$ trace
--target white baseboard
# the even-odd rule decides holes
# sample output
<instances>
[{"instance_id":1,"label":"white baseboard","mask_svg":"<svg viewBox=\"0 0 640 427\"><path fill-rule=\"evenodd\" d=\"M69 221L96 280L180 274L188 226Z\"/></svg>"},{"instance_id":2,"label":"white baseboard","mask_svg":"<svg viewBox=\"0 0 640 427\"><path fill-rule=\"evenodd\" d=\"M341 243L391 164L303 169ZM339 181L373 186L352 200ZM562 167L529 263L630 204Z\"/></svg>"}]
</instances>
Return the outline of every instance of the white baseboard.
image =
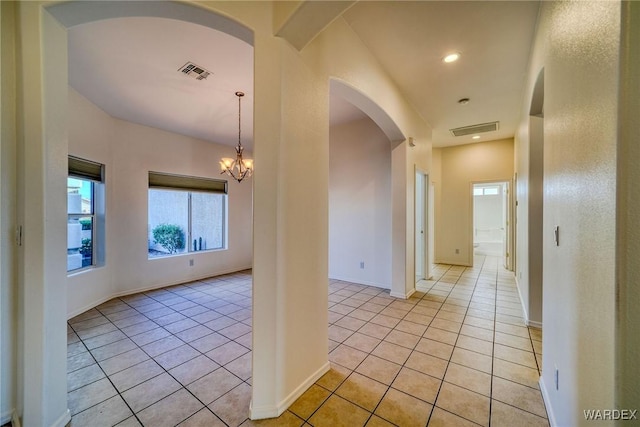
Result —
<instances>
[{"instance_id":1,"label":"white baseboard","mask_svg":"<svg viewBox=\"0 0 640 427\"><path fill-rule=\"evenodd\" d=\"M71 419L70 410L68 409L50 426L53 427L64 427L68 424Z\"/></svg>"},{"instance_id":2,"label":"white baseboard","mask_svg":"<svg viewBox=\"0 0 640 427\"><path fill-rule=\"evenodd\" d=\"M523 299L518 281L517 274L515 278L516 286L516 287L523 312L523 318L526 325L530 324L529 323L528 311L524 303L524 299Z\"/></svg>"},{"instance_id":3,"label":"white baseboard","mask_svg":"<svg viewBox=\"0 0 640 427\"><path fill-rule=\"evenodd\" d=\"M280 403L273 405L264 405L257 407L253 406L253 401L250 405L250 420L256 420L270 418L275 418L279 416L305 392L312 385L330 369L330 363L327 361L324 365L315 372L294 390L284 399Z\"/></svg>"},{"instance_id":4,"label":"white baseboard","mask_svg":"<svg viewBox=\"0 0 640 427\"><path fill-rule=\"evenodd\" d=\"M385 283L379 282L368 281L355 278L352 278L341 276L330 275L329 280L336 280L358 284L376 287L384 289L390 289L390 285Z\"/></svg>"},{"instance_id":5,"label":"white baseboard","mask_svg":"<svg viewBox=\"0 0 640 427\"><path fill-rule=\"evenodd\" d=\"M416 291L416 289L415 288L405 293L396 292L392 291L390 292L390 296L401 299L409 299Z\"/></svg>"},{"instance_id":6,"label":"white baseboard","mask_svg":"<svg viewBox=\"0 0 640 427\"><path fill-rule=\"evenodd\" d=\"M3 425L12 421L12 418L15 413L15 410L11 409L5 411L0 414L0 425Z\"/></svg>"},{"instance_id":7,"label":"white baseboard","mask_svg":"<svg viewBox=\"0 0 640 427\"><path fill-rule=\"evenodd\" d=\"M543 380L542 375L539 379L539 385L543 399L549 422L551 427L556 427L557 425L551 404L550 395L549 397L548 391Z\"/></svg>"},{"instance_id":8,"label":"white baseboard","mask_svg":"<svg viewBox=\"0 0 640 427\"><path fill-rule=\"evenodd\" d=\"M162 288L205 279L246 270L252 268L252 266L247 267L243 267L226 270L192 278L187 278L160 284L152 285L147 287L119 292L100 299L89 304L81 308L67 314L67 318L68 320L114 298L140 293Z\"/></svg>"},{"instance_id":9,"label":"white baseboard","mask_svg":"<svg viewBox=\"0 0 640 427\"><path fill-rule=\"evenodd\" d=\"M526 324L528 325L526 326L534 327L540 329L542 329L542 322L535 321L529 320L527 320Z\"/></svg>"}]
</instances>

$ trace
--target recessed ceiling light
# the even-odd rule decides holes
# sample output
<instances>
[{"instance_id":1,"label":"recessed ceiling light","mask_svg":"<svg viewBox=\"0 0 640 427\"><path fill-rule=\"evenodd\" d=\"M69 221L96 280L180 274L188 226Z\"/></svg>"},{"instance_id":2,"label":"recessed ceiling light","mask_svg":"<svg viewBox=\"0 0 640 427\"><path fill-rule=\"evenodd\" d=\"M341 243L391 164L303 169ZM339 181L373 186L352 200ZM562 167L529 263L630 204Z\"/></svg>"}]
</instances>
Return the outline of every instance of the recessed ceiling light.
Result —
<instances>
[{"instance_id":1,"label":"recessed ceiling light","mask_svg":"<svg viewBox=\"0 0 640 427\"><path fill-rule=\"evenodd\" d=\"M482 138L478 135L475 135L471 138L475 140Z\"/></svg>"},{"instance_id":2,"label":"recessed ceiling light","mask_svg":"<svg viewBox=\"0 0 640 427\"><path fill-rule=\"evenodd\" d=\"M460 53L456 52L452 52L454 53L447 54L442 60L446 63L449 63L457 61L460 57Z\"/></svg>"}]
</instances>

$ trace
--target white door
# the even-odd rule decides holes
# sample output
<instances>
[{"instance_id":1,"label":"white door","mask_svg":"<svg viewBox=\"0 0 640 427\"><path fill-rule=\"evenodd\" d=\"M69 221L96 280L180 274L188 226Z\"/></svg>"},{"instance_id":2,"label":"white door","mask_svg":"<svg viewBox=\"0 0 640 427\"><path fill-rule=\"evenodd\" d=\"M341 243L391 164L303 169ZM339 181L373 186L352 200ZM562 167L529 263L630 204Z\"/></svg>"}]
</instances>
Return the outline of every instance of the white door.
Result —
<instances>
[{"instance_id":1,"label":"white door","mask_svg":"<svg viewBox=\"0 0 640 427\"><path fill-rule=\"evenodd\" d=\"M426 216L427 209L426 205L427 201L426 192L426 175L420 171L416 171L415 184L415 268L416 282L426 278L426 223L427 225Z\"/></svg>"}]
</instances>

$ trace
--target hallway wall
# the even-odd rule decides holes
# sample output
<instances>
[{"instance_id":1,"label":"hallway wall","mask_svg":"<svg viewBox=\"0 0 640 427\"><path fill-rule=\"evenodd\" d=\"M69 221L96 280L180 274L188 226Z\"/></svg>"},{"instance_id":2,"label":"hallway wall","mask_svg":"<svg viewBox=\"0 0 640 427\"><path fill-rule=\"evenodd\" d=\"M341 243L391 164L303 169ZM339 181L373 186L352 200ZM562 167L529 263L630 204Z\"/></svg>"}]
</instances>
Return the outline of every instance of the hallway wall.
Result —
<instances>
[{"instance_id":1,"label":"hallway wall","mask_svg":"<svg viewBox=\"0 0 640 427\"><path fill-rule=\"evenodd\" d=\"M103 266L68 275L68 317L72 317L112 297L249 268L252 264L252 184L228 181L228 241L226 250L201 252L153 259L148 259L147 248L148 214L148 172L152 171L215 178L220 178L216 165L220 157L233 155L234 148L204 141L112 118L73 89L69 87L69 154L105 164L106 190L106 262ZM194 266L189 266L189 259L194 259Z\"/></svg>"},{"instance_id":2,"label":"hallway wall","mask_svg":"<svg viewBox=\"0 0 640 427\"><path fill-rule=\"evenodd\" d=\"M389 139L370 118L359 120L330 128L329 192L329 278L386 288L391 288L391 179L391 148ZM364 262L364 268L360 268L360 262Z\"/></svg>"},{"instance_id":3,"label":"hallway wall","mask_svg":"<svg viewBox=\"0 0 640 427\"><path fill-rule=\"evenodd\" d=\"M513 139L499 140L434 149L434 162L440 162L434 169L440 171L439 178L434 179L436 196L435 239L435 262L440 263L469 266L473 265L472 182L491 181L511 181L513 174Z\"/></svg>"},{"instance_id":4,"label":"hallway wall","mask_svg":"<svg viewBox=\"0 0 640 427\"><path fill-rule=\"evenodd\" d=\"M540 71L544 66L544 185L543 244L543 321L546 326L543 336L543 368L541 386L552 425L580 425L585 422L583 410L614 408L615 302L616 169L617 119L620 47L620 2L543 2L531 58L519 130L516 138L518 165L528 162L528 141L529 111L534 85ZM554 229L559 226L559 246L554 241ZM526 196L527 187L523 187L524 192L518 195L519 200ZM527 238L519 234L518 239Z\"/></svg>"}]
</instances>

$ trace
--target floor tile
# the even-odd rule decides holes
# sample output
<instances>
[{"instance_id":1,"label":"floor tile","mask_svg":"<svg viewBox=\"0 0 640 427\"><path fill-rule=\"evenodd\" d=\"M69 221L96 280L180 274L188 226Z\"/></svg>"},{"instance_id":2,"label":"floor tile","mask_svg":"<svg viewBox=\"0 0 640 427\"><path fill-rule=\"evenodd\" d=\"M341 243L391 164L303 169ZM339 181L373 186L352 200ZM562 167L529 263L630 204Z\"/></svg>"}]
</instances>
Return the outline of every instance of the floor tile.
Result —
<instances>
[{"instance_id":1,"label":"floor tile","mask_svg":"<svg viewBox=\"0 0 640 427\"><path fill-rule=\"evenodd\" d=\"M226 393L238 385L243 381L222 367L218 369L195 381L186 387L191 392L200 400L207 405Z\"/></svg>"},{"instance_id":2,"label":"floor tile","mask_svg":"<svg viewBox=\"0 0 640 427\"><path fill-rule=\"evenodd\" d=\"M138 412L180 389L181 385L167 373L163 373L140 384L122 393L122 396L134 412Z\"/></svg>"},{"instance_id":3,"label":"floor tile","mask_svg":"<svg viewBox=\"0 0 640 427\"><path fill-rule=\"evenodd\" d=\"M401 366L397 364L369 354L357 368L356 371L357 372L387 385L391 385L391 384L400 370Z\"/></svg>"},{"instance_id":4,"label":"floor tile","mask_svg":"<svg viewBox=\"0 0 640 427\"><path fill-rule=\"evenodd\" d=\"M397 390L391 388L386 394L381 402L375 411L375 414L388 421L398 426L404 427L417 426L422 426L426 425L432 409L432 405Z\"/></svg>"},{"instance_id":5,"label":"floor tile","mask_svg":"<svg viewBox=\"0 0 640 427\"><path fill-rule=\"evenodd\" d=\"M496 377L493 377L493 383L492 398L499 401L542 417L546 417L546 410L539 390Z\"/></svg>"},{"instance_id":6,"label":"floor tile","mask_svg":"<svg viewBox=\"0 0 640 427\"><path fill-rule=\"evenodd\" d=\"M310 417L322 404L329 397L331 393L324 388L314 384L297 399L289 408L289 410L301 418L306 419Z\"/></svg>"},{"instance_id":7,"label":"floor tile","mask_svg":"<svg viewBox=\"0 0 640 427\"><path fill-rule=\"evenodd\" d=\"M522 410L495 400L493 400L491 408L491 425L495 427L510 427L514 426L541 427L548 427L549 423L547 419Z\"/></svg>"},{"instance_id":8,"label":"floor tile","mask_svg":"<svg viewBox=\"0 0 640 427\"><path fill-rule=\"evenodd\" d=\"M336 363L348 369L353 370L367 357L367 353L344 345L340 345L329 354L329 359L332 363Z\"/></svg>"},{"instance_id":9,"label":"floor tile","mask_svg":"<svg viewBox=\"0 0 640 427\"><path fill-rule=\"evenodd\" d=\"M205 407L182 422L177 427L228 427L206 407Z\"/></svg>"},{"instance_id":10,"label":"floor tile","mask_svg":"<svg viewBox=\"0 0 640 427\"><path fill-rule=\"evenodd\" d=\"M356 372L354 372L344 381L336 391L336 394L353 403L369 411L373 411L382 398L388 388L387 386L374 380L364 376Z\"/></svg>"},{"instance_id":11,"label":"floor tile","mask_svg":"<svg viewBox=\"0 0 640 427\"><path fill-rule=\"evenodd\" d=\"M448 365L446 374L444 380L449 383L456 385L486 396L491 396L491 375L462 365L457 364L452 362Z\"/></svg>"},{"instance_id":12,"label":"floor tile","mask_svg":"<svg viewBox=\"0 0 640 427\"><path fill-rule=\"evenodd\" d=\"M434 403L441 384L441 380L408 368L402 368L391 385L394 388L407 394L432 404Z\"/></svg>"},{"instance_id":13,"label":"floor tile","mask_svg":"<svg viewBox=\"0 0 640 427\"><path fill-rule=\"evenodd\" d=\"M391 343L386 341L382 341L371 353L372 354L379 357L384 359L401 365L405 363L412 351L408 348L400 346L401 345Z\"/></svg>"},{"instance_id":14,"label":"floor tile","mask_svg":"<svg viewBox=\"0 0 640 427\"><path fill-rule=\"evenodd\" d=\"M116 395L73 416L68 427L84 427L88 426L97 427L110 427L119 423L133 415L131 411L120 396Z\"/></svg>"},{"instance_id":15,"label":"floor tile","mask_svg":"<svg viewBox=\"0 0 640 427\"><path fill-rule=\"evenodd\" d=\"M444 382L438 395L436 406L469 420L484 426L489 426L489 416L490 398L454 385Z\"/></svg>"},{"instance_id":16,"label":"floor tile","mask_svg":"<svg viewBox=\"0 0 640 427\"><path fill-rule=\"evenodd\" d=\"M456 415L435 406L432 413L429 422L428 427L476 427L479 425L468 420L460 417ZM511 424L510 427L514 427L518 424Z\"/></svg>"},{"instance_id":17,"label":"floor tile","mask_svg":"<svg viewBox=\"0 0 640 427\"><path fill-rule=\"evenodd\" d=\"M436 341L424 338L422 338L418 343L414 350L416 350L442 359L449 360L453 351L454 347L450 345Z\"/></svg>"},{"instance_id":18,"label":"floor tile","mask_svg":"<svg viewBox=\"0 0 640 427\"><path fill-rule=\"evenodd\" d=\"M154 360L149 359L147 360L110 376L110 379L118 390L121 393L141 383L159 375L164 372L163 368L158 365Z\"/></svg>"},{"instance_id":19,"label":"floor tile","mask_svg":"<svg viewBox=\"0 0 640 427\"><path fill-rule=\"evenodd\" d=\"M427 354L417 351L413 351L406 362L405 366L422 373L427 374L433 377L441 379L444 378L448 363L446 360Z\"/></svg>"},{"instance_id":20,"label":"floor tile","mask_svg":"<svg viewBox=\"0 0 640 427\"><path fill-rule=\"evenodd\" d=\"M68 393L68 407L72 416L85 410L118 394L107 378L103 378Z\"/></svg>"},{"instance_id":21,"label":"floor tile","mask_svg":"<svg viewBox=\"0 0 640 427\"><path fill-rule=\"evenodd\" d=\"M91 383L106 377L99 365L95 364L90 365L72 372L67 375L67 390L72 391Z\"/></svg>"},{"instance_id":22,"label":"floor tile","mask_svg":"<svg viewBox=\"0 0 640 427\"><path fill-rule=\"evenodd\" d=\"M350 402L336 395L332 395L313 415L309 420L310 424L317 427L355 427L364 426L370 415L370 413Z\"/></svg>"},{"instance_id":23,"label":"floor tile","mask_svg":"<svg viewBox=\"0 0 640 427\"><path fill-rule=\"evenodd\" d=\"M360 333L356 332L353 334L343 342L346 345L365 352L369 353L381 342L379 339L371 337Z\"/></svg>"},{"instance_id":24,"label":"floor tile","mask_svg":"<svg viewBox=\"0 0 640 427\"><path fill-rule=\"evenodd\" d=\"M210 409L229 426L238 426L248 418L250 414L249 408L251 399L251 387L246 384L242 383L209 405Z\"/></svg>"},{"instance_id":25,"label":"floor tile","mask_svg":"<svg viewBox=\"0 0 640 427\"><path fill-rule=\"evenodd\" d=\"M179 389L178 391L162 399L138 413L137 415L143 425L157 427L171 427L178 424L202 409L204 405L184 389Z\"/></svg>"}]
</instances>

